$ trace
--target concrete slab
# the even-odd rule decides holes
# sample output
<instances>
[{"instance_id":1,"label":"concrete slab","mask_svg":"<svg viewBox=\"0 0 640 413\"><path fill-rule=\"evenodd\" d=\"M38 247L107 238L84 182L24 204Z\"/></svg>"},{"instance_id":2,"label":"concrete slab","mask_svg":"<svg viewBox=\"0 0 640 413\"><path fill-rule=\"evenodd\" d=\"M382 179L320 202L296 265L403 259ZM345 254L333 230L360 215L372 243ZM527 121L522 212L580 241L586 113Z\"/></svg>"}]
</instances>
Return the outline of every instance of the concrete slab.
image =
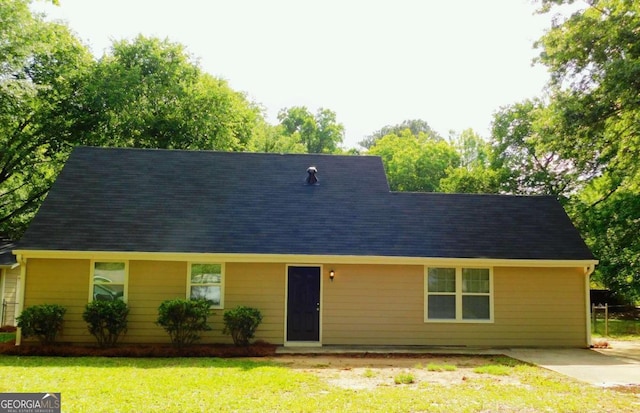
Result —
<instances>
[{"instance_id":1,"label":"concrete slab","mask_svg":"<svg viewBox=\"0 0 640 413\"><path fill-rule=\"evenodd\" d=\"M640 361L633 358L603 354L602 352L588 349L509 349L503 353L507 356L539 366L596 386L619 386L640 385Z\"/></svg>"},{"instance_id":2,"label":"concrete slab","mask_svg":"<svg viewBox=\"0 0 640 413\"><path fill-rule=\"evenodd\" d=\"M495 348L476 348L470 347L444 346L372 346L342 345L327 345L323 346L297 346L277 347L276 354L283 355L346 354L447 354L454 355L458 354L467 355L500 355L504 354L504 350Z\"/></svg>"},{"instance_id":3,"label":"concrete slab","mask_svg":"<svg viewBox=\"0 0 640 413\"><path fill-rule=\"evenodd\" d=\"M606 348L598 348L593 350L605 355L636 360L640 362L640 340L630 340L626 341L612 340L599 340L606 342L609 346Z\"/></svg>"}]
</instances>

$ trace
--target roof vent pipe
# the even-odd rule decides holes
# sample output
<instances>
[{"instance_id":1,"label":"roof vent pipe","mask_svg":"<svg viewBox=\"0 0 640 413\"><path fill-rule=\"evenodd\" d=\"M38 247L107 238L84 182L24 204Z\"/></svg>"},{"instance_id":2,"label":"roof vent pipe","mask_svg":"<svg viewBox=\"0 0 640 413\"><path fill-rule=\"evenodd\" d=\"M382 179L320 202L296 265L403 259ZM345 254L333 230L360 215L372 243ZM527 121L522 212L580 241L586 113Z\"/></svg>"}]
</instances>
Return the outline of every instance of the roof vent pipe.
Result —
<instances>
[{"instance_id":1,"label":"roof vent pipe","mask_svg":"<svg viewBox=\"0 0 640 413\"><path fill-rule=\"evenodd\" d=\"M304 182L308 185L319 185L318 181L319 181L316 175L317 173L317 168L314 166L310 166L307 170L307 174L308 174Z\"/></svg>"}]
</instances>

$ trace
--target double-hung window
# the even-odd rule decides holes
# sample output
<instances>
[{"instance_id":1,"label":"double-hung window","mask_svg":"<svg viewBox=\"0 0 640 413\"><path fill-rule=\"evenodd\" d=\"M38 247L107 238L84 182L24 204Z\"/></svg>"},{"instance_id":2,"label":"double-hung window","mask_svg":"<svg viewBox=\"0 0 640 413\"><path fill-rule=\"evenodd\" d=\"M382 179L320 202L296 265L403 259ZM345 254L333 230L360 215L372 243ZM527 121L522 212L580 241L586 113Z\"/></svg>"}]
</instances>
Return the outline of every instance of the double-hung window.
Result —
<instances>
[{"instance_id":1,"label":"double-hung window","mask_svg":"<svg viewBox=\"0 0 640 413\"><path fill-rule=\"evenodd\" d=\"M453 322L457 321L468 322L488 322L493 320L492 301L492 270L488 268L439 267L428 267L425 272L425 321Z\"/></svg>"},{"instance_id":2,"label":"double-hung window","mask_svg":"<svg viewBox=\"0 0 640 413\"><path fill-rule=\"evenodd\" d=\"M188 284L187 297L191 299L204 299L209 300L212 304L212 308L220 309L224 308L224 265L217 263L192 263L189 267Z\"/></svg>"},{"instance_id":3,"label":"double-hung window","mask_svg":"<svg viewBox=\"0 0 640 413\"><path fill-rule=\"evenodd\" d=\"M127 296L128 267L127 262L105 261L92 261L91 276L90 301L97 300L110 301L118 299L126 302Z\"/></svg>"}]
</instances>

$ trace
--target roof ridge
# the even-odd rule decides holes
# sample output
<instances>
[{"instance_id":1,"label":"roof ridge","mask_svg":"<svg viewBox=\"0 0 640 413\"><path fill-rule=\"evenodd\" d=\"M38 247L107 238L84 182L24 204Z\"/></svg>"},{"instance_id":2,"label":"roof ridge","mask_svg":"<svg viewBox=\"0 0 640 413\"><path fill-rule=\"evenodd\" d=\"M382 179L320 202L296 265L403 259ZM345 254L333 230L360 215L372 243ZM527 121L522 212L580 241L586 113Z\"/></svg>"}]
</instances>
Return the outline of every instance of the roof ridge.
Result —
<instances>
[{"instance_id":1,"label":"roof ridge","mask_svg":"<svg viewBox=\"0 0 640 413\"><path fill-rule=\"evenodd\" d=\"M382 158L378 155L364 154L355 155L349 154L310 153L293 153L271 152L232 151L219 150L213 149L182 149L160 148L147 148L125 147L97 146L78 145L73 150L91 150L122 151L155 152L180 153L198 153L221 154L244 155L250 156L252 155L271 156L276 157L280 156L287 157L319 157L354 158Z\"/></svg>"}]
</instances>

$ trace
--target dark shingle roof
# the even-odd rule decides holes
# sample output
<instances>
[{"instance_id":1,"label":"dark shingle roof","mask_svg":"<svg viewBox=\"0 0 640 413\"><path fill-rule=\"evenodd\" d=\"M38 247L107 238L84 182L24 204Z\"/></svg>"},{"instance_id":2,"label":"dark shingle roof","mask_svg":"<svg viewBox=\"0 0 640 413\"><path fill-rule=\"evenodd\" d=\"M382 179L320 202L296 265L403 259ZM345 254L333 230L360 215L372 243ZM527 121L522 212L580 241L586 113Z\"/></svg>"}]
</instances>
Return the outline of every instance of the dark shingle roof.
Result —
<instances>
[{"instance_id":1,"label":"dark shingle roof","mask_svg":"<svg viewBox=\"0 0 640 413\"><path fill-rule=\"evenodd\" d=\"M113 251L231 253L427 257L470 258L589 260L593 257L557 201L550 197L534 197L390 192L380 157L363 156L299 155L93 148L82 147L75 150L21 242L19 249ZM316 165L320 182L317 186L305 185L306 169Z\"/></svg>"},{"instance_id":2,"label":"dark shingle roof","mask_svg":"<svg viewBox=\"0 0 640 413\"><path fill-rule=\"evenodd\" d=\"M11 252L15 245L12 241L0 237L0 266L11 266L16 264L16 260L15 256Z\"/></svg>"}]
</instances>

